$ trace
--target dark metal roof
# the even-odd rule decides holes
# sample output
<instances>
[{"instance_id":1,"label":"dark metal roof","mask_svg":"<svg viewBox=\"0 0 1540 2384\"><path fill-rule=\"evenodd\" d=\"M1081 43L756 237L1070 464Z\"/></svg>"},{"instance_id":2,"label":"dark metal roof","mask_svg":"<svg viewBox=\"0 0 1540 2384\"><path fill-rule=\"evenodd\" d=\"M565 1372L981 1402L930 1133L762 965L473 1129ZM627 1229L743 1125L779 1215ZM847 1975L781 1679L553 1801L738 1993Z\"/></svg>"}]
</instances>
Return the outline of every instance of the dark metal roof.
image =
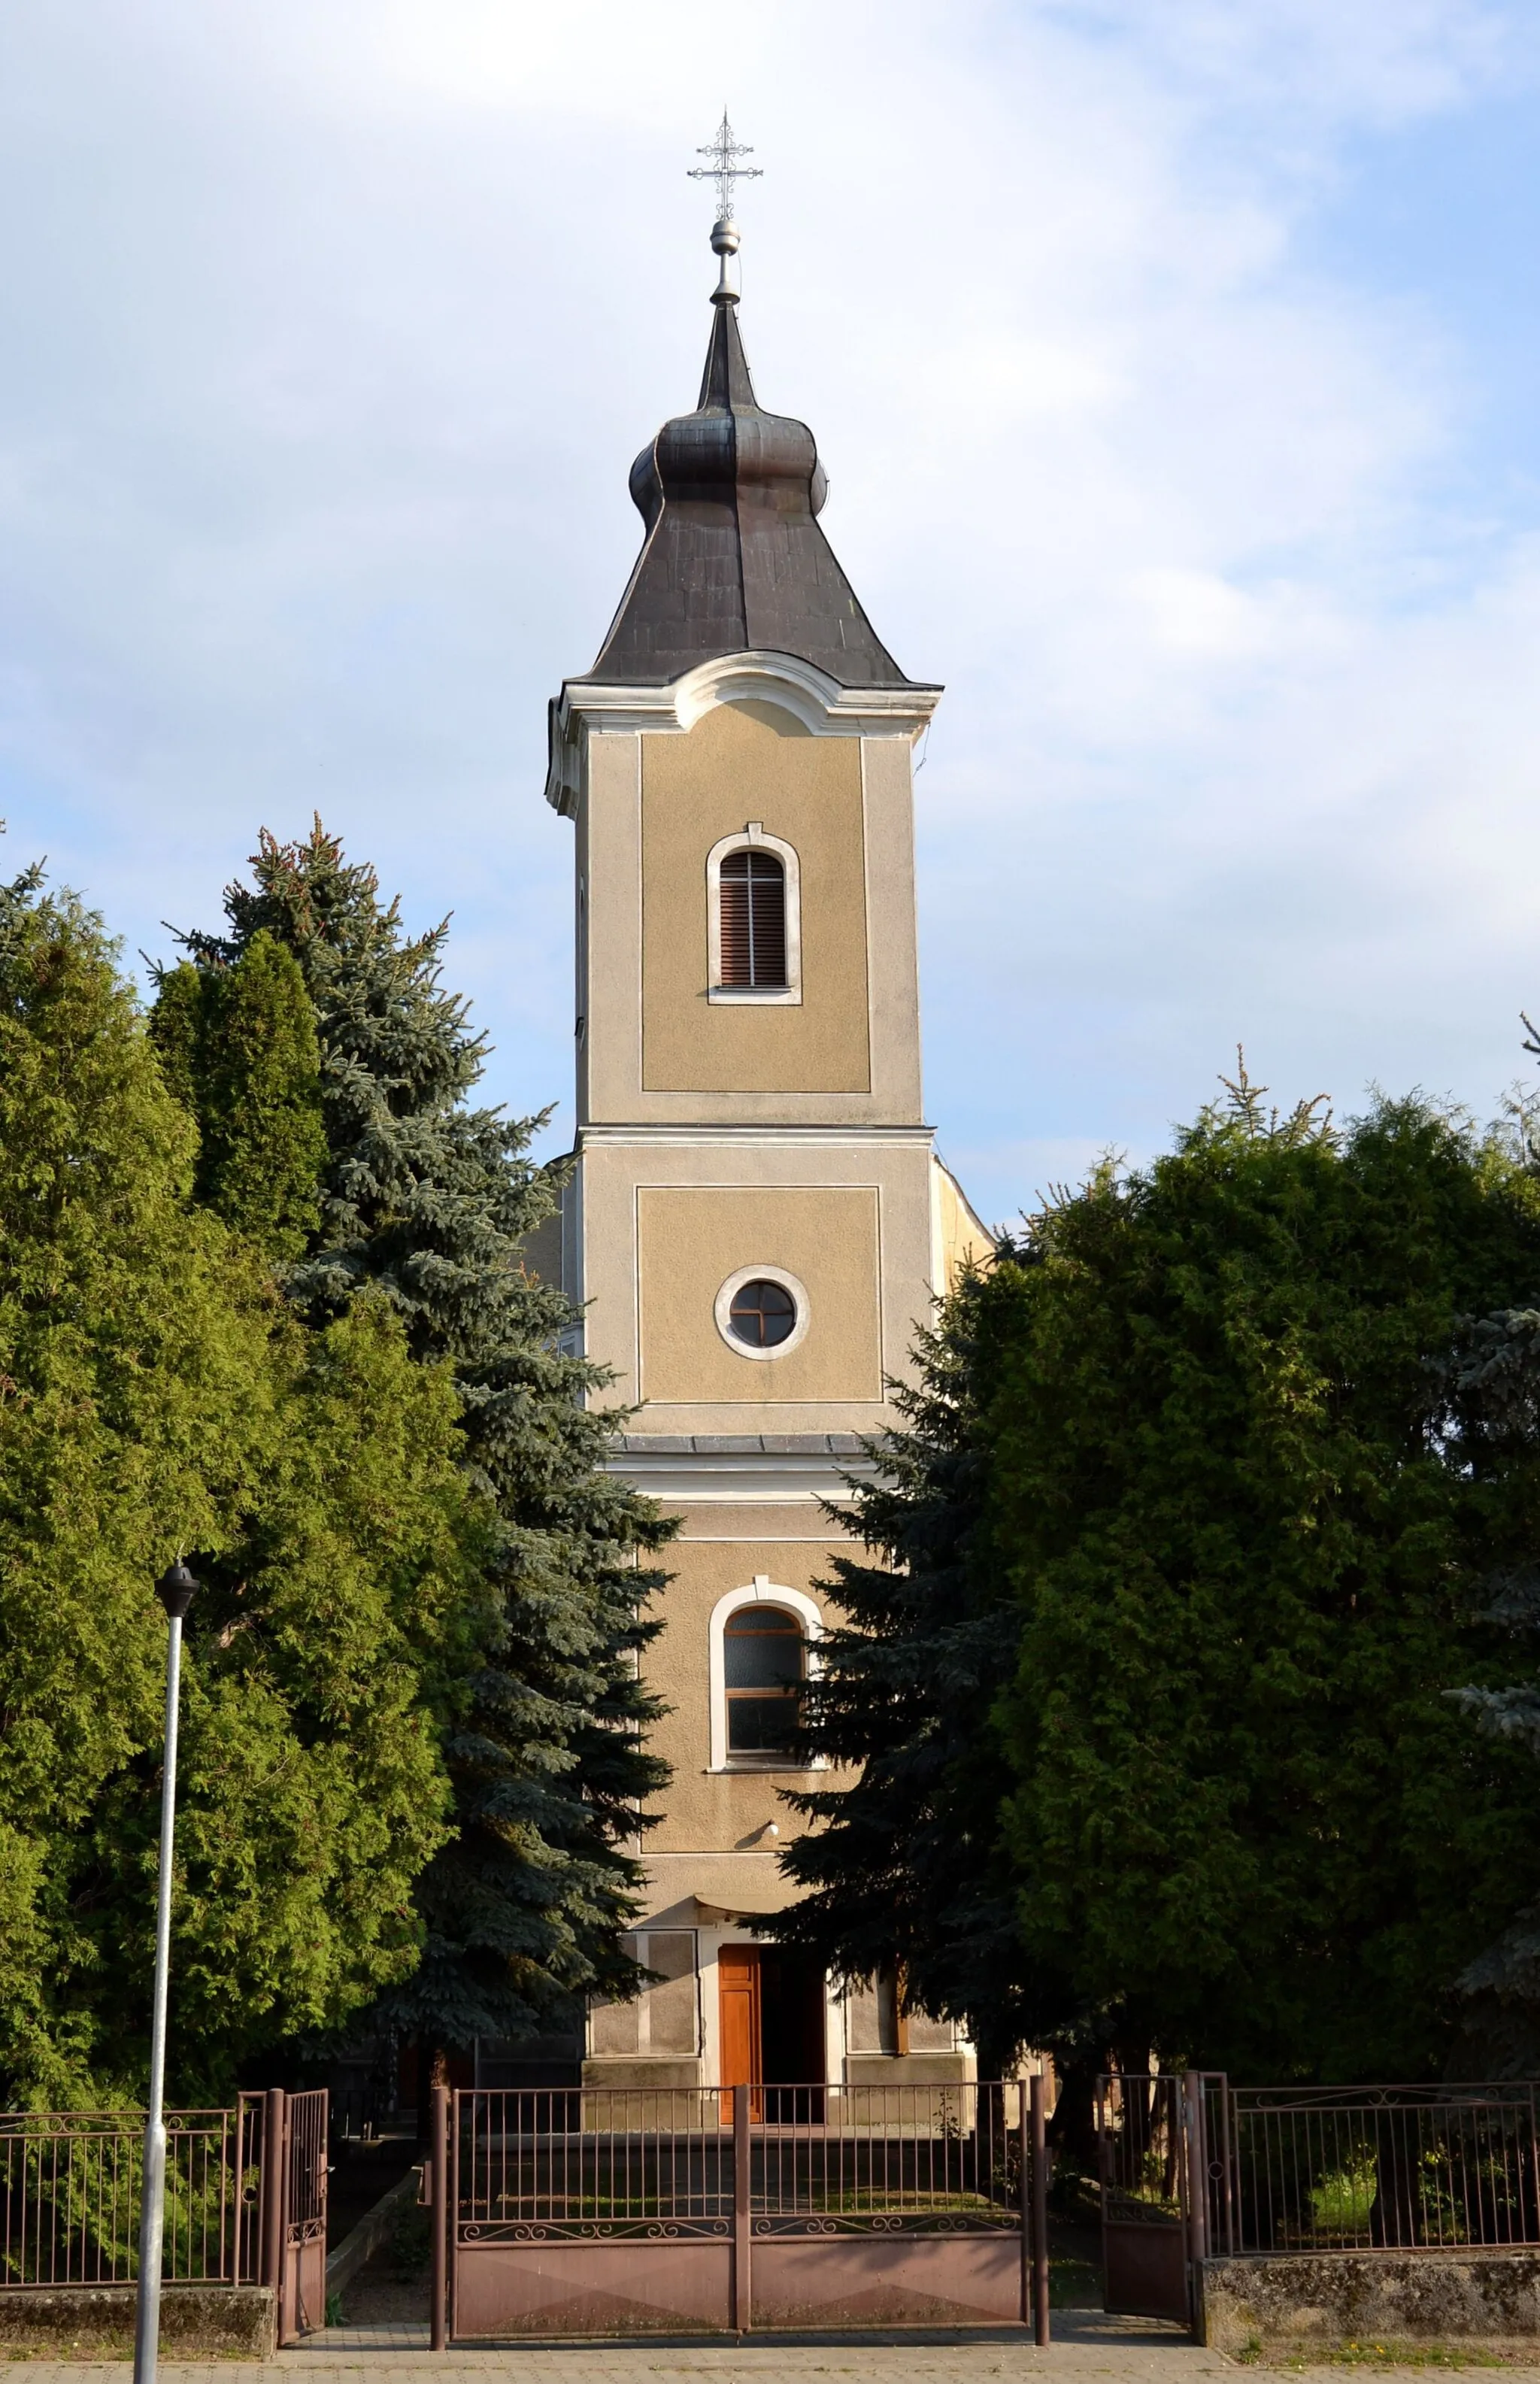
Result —
<instances>
[{"instance_id":1,"label":"dark metal roof","mask_svg":"<svg viewBox=\"0 0 1540 2384\"><path fill-rule=\"evenodd\" d=\"M719 292L698 408L667 422L630 471L630 490L648 528L641 553L590 679L605 683L664 684L707 659L751 650L806 658L845 687L900 687L912 684L877 639L815 518L827 491L812 432L801 422L763 412L755 399L731 293Z\"/></svg>"}]
</instances>

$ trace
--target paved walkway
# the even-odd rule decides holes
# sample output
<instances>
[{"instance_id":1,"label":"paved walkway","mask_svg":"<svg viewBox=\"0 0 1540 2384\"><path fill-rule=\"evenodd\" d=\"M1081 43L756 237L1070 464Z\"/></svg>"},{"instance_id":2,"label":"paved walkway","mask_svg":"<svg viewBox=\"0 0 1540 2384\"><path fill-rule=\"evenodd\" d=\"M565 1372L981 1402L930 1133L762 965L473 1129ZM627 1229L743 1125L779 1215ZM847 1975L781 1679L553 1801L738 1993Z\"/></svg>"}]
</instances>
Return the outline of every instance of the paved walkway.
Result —
<instances>
[{"instance_id":1,"label":"paved walkway","mask_svg":"<svg viewBox=\"0 0 1540 2384\"><path fill-rule=\"evenodd\" d=\"M1057 2374L1072 2384L1110 2378L1116 2384L1187 2384L1187 2379L1239 2371L1223 2355L1196 2347L1177 2328L1084 2311L1055 2312L1053 2347L1040 2352L1019 2337L939 2334L760 2339L739 2345L703 2341L556 2344L429 2353L425 2327L339 2328L265 2365L226 2360L196 2365L161 2362L162 2384L482 2384L499 2372L512 2384L776 2384L776 2379L829 2379L829 2384L1049 2384ZM0 2363L0 2384L122 2384L124 2363L67 2364L35 2360ZM1348 2370L1290 2370L1291 2378L1346 2384ZM1504 2369L1505 2378L1540 2384L1539 2364Z\"/></svg>"}]
</instances>

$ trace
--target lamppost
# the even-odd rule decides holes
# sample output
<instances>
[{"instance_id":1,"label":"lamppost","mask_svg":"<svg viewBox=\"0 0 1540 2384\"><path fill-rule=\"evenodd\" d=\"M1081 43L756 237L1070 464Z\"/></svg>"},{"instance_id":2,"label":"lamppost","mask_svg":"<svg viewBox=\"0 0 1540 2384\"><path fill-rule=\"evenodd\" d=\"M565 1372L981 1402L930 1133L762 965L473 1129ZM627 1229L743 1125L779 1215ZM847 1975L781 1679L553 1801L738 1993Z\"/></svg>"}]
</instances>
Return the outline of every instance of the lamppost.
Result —
<instances>
[{"instance_id":1,"label":"lamppost","mask_svg":"<svg viewBox=\"0 0 1540 2384\"><path fill-rule=\"evenodd\" d=\"M167 2148L163 2111L174 1835L180 1676L182 1622L198 1584L180 1558L158 1580L155 1590L168 1619L165 1737L149 2100L143 2151L134 2375L136 2384L154 2384L157 2368Z\"/></svg>"}]
</instances>

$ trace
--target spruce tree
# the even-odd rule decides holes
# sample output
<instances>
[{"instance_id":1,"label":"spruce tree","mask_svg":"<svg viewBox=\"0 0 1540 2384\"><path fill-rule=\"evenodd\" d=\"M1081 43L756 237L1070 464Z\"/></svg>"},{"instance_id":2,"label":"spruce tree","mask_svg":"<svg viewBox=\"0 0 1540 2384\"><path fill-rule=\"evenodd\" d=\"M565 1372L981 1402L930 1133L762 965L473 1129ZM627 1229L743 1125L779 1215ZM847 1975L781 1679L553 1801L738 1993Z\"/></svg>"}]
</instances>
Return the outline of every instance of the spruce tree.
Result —
<instances>
[{"instance_id":1,"label":"spruce tree","mask_svg":"<svg viewBox=\"0 0 1540 2384\"><path fill-rule=\"evenodd\" d=\"M391 1303L376 1293L319 1332L307 1332L278 1297L259 1248L191 1198L197 1136L163 1074L102 924L68 895L43 898L33 872L0 892L0 2092L8 2102L81 2104L143 2092L147 2055L167 1632L152 1584L180 1549L204 1583L188 1623L172 1964L173 2098L223 2096L242 2059L307 2030L336 2029L414 1968L422 1935L410 1907L414 1880L448 1833L449 1786L440 1747L480 1594L491 1511L459 1466L458 1403L446 1370L415 1363Z\"/></svg>"},{"instance_id":2,"label":"spruce tree","mask_svg":"<svg viewBox=\"0 0 1540 2384\"><path fill-rule=\"evenodd\" d=\"M826 1628L802 1709L807 1754L858 1771L854 1785L799 1794L790 1801L819 1826L788 1848L782 1867L811 1892L777 1918L782 1938L812 1950L834 1974L855 1980L896 1970L909 2006L962 2022L978 2050L982 2075L998 2076L1024 2042L1067 2042L1074 2017L1067 1989L1026 1963L1017 1923L1014 1877L1002 1851L1000 1812L1012 1782L992 1715L1014 1668L1017 1632L1008 1585L986 1555L987 1465L978 1432L987 1359L988 1282L969 1274L915 1345L916 1379L891 1393L904 1426L868 1450L877 1471L852 1478L848 1526L868 1556L836 1558L829 1592L842 1620Z\"/></svg>"},{"instance_id":3,"label":"spruce tree","mask_svg":"<svg viewBox=\"0 0 1540 2384\"><path fill-rule=\"evenodd\" d=\"M380 2024L431 2046L466 2046L477 2037L513 2038L570 2023L585 1995L626 1994L638 1978L620 1945L641 1875L627 1848L645 1824L640 1809L664 1776L641 1742L656 1707L638 1680L637 1655L652 1633L642 1608L662 1577L645 1560L671 1533L650 1505L603 1469L616 1418L588 1404L607 1378L568 1349L579 1320L557 1286L536 1281L522 1262L524 1238L555 1209L561 1179L528 1156L541 1119L514 1121L471 1101L486 1049L441 977L447 923L411 937L368 867L351 863L317 821L308 840L285 846L264 832L250 884L227 889L227 933L183 938L200 976L236 972L266 937L293 955L315 1011L327 1153L317 1186L319 1223L286 1280L290 1298L315 1325L342 1315L367 1286L390 1298L419 1360L452 1366L460 1401L465 1467L493 1501L499 1523L487 1568L491 1621L445 1746L455 1794L455 1832L416 1889L427 1938L419 1969L379 2006Z\"/></svg>"}]
</instances>

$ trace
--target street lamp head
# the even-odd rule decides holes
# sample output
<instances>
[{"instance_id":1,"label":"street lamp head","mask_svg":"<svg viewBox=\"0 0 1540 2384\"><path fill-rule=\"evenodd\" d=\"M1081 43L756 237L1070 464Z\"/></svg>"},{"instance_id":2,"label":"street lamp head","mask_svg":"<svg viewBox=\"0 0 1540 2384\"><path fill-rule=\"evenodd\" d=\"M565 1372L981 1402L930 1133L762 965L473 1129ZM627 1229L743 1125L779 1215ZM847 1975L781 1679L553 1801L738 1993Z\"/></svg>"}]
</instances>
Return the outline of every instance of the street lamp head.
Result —
<instances>
[{"instance_id":1,"label":"street lamp head","mask_svg":"<svg viewBox=\"0 0 1540 2384\"><path fill-rule=\"evenodd\" d=\"M185 1562L179 1558L163 1574L156 1583L156 1593L169 1618L180 1620L185 1617L193 1596L199 1585Z\"/></svg>"}]
</instances>

